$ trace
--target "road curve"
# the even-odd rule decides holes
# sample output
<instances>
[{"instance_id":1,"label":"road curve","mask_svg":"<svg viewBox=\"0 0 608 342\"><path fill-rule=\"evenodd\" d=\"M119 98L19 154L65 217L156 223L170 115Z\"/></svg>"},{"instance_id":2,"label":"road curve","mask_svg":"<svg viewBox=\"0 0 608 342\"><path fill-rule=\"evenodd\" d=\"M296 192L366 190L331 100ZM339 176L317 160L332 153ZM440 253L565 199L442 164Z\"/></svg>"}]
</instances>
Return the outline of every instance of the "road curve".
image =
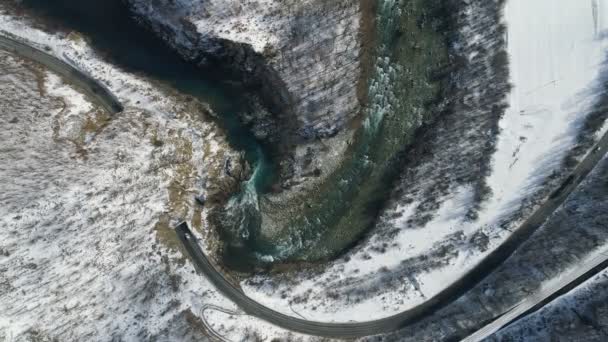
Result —
<instances>
[{"instance_id":1,"label":"road curve","mask_svg":"<svg viewBox=\"0 0 608 342\"><path fill-rule=\"evenodd\" d=\"M522 225L509 236L506 241L491 253L472 269L451 285L417 307L383 319L364 322L340 323L328 323L305 320L286 315L271 309L251 299L238 288L233 285L216 269L203 252L186 223L180 224L175 230L179 238L198 270L204 274L220 292L239 306L243 311L280 327L305 334L339 338L354 338L392 332L405 327L429 315L457 299L471 289L505 261L517 248L533 234L554 211L564 202L569 195L584 179L604 156L608 150L608 131L585 157L571 174Z\"/></svg>"},{"instance_id":2,"label":"road curve","mask_svg":"<svg viewBox=\"0 0 608 342\"><path fill-rule=\"evenodd\" d=\"M115 114L123 111L123 106L113 94L102 84L84 71L77 68L69 63L17 39L9 37L6 32L2 31L0 35L0 49L16 54L24 58L32 60L39 63L68 80L82 91L99 105L105 109L110 113Z\"/></svg>"},{"instance_id":3,"label":"road curve","mask_svg":"<svg viewBox=\"0 0 608 342\"><path fill-rule=\"evenodd\" d=\"M247 313L258 317L283 328L307 334L331 337L353 338L391 332L404 327L450 303L468 291L489 274L513 253L565 200L568 196L582 181L608 151L608 132L581 162L573 172L559 188L551 194L547 200L500 246L460 279L421 305L393 316L373 321L349 323L328 323L309 321L289 316L273 310L253 300L229 282L224 277L212 264L202 251L199 245L188 228L187 224L183 223L176 228L176 232L187 251L197 267L224 295L233 301Z\"/></svg>"}]
</instances>

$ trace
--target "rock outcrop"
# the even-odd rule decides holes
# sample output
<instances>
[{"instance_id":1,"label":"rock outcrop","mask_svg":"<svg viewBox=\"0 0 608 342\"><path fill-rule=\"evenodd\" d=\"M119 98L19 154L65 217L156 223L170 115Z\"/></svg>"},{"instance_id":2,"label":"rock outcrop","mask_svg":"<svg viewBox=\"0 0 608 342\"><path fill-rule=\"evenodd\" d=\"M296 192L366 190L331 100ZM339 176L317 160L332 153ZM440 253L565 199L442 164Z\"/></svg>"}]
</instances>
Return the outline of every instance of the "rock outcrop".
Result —
<instances>
[{"instance_id":1,"label":"rock outcrop","mask_svg":"<svg viewBox=\"0 0 608 342\"><path fill-rule=\"evenodd\" d=\"M255 114L248 113L245 119L259 138L280 150L282 160L290 160L286 179L314 171L315 166L298 159L297 149L310 149L316 141L332 137L345 130L360 111L361 101L358 90L361 71L361 13L359 1L345 0L332 1L320 0L251 0L247 1L233 0L125 0L139 21L154 31L186 58L202 65L220 65L236 75L247 86L254 89L268 112L262 110L258 121ZM316 158L323 158L323 148L313 148ZM274 122L269 122L268 111L271 115Z\"/></svg>"}]
</instances>

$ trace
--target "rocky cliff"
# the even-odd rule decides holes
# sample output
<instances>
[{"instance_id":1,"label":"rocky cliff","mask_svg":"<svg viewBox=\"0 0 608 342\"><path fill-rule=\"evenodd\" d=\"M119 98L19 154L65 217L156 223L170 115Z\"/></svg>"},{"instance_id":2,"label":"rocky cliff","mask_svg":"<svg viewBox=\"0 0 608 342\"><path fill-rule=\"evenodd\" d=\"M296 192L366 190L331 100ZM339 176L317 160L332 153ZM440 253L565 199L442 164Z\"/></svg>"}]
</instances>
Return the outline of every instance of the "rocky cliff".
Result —
<instances>
[{"instance_id":1,"label":"rocky cliff","mask_svg":"<svg viewBox=\"0 0 608 342\"><path fill-rule=\"evenodd\" d=\"M153 30L186 58L202 65L220 65L236 75L249 89L253 88L268 112L258 110L259 114L248 115L244 118L258 136L282 152L282 160L291 160L282 170L284 179L313 172L318 167L298 156L314 154L316 159L323 159L323 149L316 141L332 137L345 130L360 111L359 83L361 71L361 2L350 0L329 1L323 0L175 0L171 1L151 0L125 0L138 20ZM295 152L304 150L308 153Z\"/></svg>"}]
</instances>

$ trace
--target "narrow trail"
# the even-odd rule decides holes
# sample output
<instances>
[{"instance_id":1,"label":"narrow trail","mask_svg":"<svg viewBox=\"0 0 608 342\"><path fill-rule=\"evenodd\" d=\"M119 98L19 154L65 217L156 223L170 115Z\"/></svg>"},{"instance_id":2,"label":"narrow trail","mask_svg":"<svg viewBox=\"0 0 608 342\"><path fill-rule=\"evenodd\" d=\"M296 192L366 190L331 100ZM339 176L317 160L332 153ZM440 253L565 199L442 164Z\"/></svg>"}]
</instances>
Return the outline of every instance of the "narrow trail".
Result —
<instances>
[{"instance_id":1,"label":"narrow trail","mask_svg":"<svg viewBox=\"0 0 608 342\"><path fill-rule=\"evenodd\" d=\"M201 319L205 327L210 334L217 339L222 342L233 342L226 338L216 331L213 328L207 321L205 317L205 312L209 310L214 310L229 315L244 315L243 313L232 311L216 305L206 304L201 310Z\"/></svg>"}]
</instances>

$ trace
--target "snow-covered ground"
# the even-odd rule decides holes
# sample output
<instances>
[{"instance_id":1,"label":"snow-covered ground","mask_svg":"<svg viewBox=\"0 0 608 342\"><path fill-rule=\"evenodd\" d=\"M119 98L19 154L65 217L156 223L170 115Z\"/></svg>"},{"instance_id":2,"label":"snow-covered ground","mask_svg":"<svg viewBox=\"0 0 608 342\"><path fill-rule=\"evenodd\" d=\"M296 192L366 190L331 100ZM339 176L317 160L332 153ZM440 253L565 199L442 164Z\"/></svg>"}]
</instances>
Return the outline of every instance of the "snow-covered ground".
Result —
<instances>
[{"instance_id":1,"label":"snow-covered ground","mask_svg":"<svg viewBox=\"0 0 608 342\"><path fill-rule=\"evenodd\" d=\"M262 53L266 47L274 46L279 40L278 34L283 30L283 26L287 25L284 16L278 15L285 6L284 2L273 0L255 0L246 2L235 0L219 0L205 1L180 0L170 3L172 9L170 13L171 19L184 15L195 16L197 29L204 37L209 35L232 41L251 45L256 52ZM154 5L143 2L137 3L138 11L144 11L149 15L167 23L174 23L162 17L167 13L155 13ZM185 40L181 43L188 44ZM180 25L176 22L175 26Z\"/></svg>"},{"instance_id":2,"label":"snow-covered ground","mask_svg":"<svg viewBox=\"0 0 608 342\"><path fill-rule=\"evenodd\" d=\"M127 0L134 14L184 56L195 61L220 58L226 66L246 75L245 80L261 78L263 86L260 90L265 93L264 98L272 98L270 108L279 108L283 111L291 112L290 119L297 120L298 134L311 141L300 145L295 157L299 160L308 147L314 148L316 155L312 163L300 162L294 163L296 177L292 185L302 183L301 177L308 183L316 178L306 176L325 163L331 163L332 156L312 142L315 137L330 138L341 132L349 133L348 124L360 111L360 103L357 94L357 87L361 73L361 29L362 12L359 1L341 0L330 1L320 0L188 0L166 1Z\"/></svg>"},{"instance_id":3,"label":"snow-covered ground","mask_svg":"<svg viewBox=\"0 0 608 342\"><path fill-rule=\"evenodd\" d=\"M162 92L145 80L127 74L100 60L78 35L55 36L30 28L24 21L1 14L0 29L49 47L55 56L66 56L104 83L126 104L127 111L109 119L83 96L52 74L26 68L21 60L0 53L1 80L0 149L0 256L0 338L23 340L36 335L65 340L110 339L139 340L164 334L185 311L194 315L201 324L232 340L245 340L256 334L263 338L307 339L292 335L252 318L204 308L210 304L236 311L177 251L167 248L156 232L160 221L194 217L195 211L191 205L176 206L170 188L181 187L180 198L191 198L226 145L212 124L200 121L200 116L189 114L176 97ZM465 185L447 197L431 222L419 230L400 230L380 254L364 247L328 266L323 273L304 274L308 279L275 280L258 277L240 284L248 295L277 310L296 317L327 321L370 320L388 316L419 304L448 285L504 239L509 232L495 227L499 218L517 210L522 199L536 191L545 178L561 165L561 160L575 140L577 129L596 99L591 96L599 86L606 43L603 32L608 28L608 6L601 1L557 0L508 0L506 12L514 89L510 98L511 107L501 121L502 130L489 182L495 195L486 202L476 222L467 221L465 217L473 190ZM416 201L398 208L403 215L392 222L397 229L405 225L417 205ZM485 248L470 244L482 231L488 239ZM381 288L368 297L365 290ZM407 272L390 274L396 269Z\"/></svg>"},{"instance_id":4,"label":"snow-covered ground","mask_svg":"<svg viewBox=\"0 0 608 342\"><path fill-rule=\"evenodd\" d=\"M390 222L399 230L392 239L387 241L381 254L364 247L330 265L321 273L301 273L291 277L273 279L260 275L241 284L246 293L260 302L286 314L322 321L365 321L389 316L413 307L439 292L472 267L508 236L510 229L516 229L523 217L500 226L503 218L516 214L526 199L538 192L552 173L560 170L565 156L574 144L583 122L597 100L598 90L602 89L602 79L608 44L605 33L608 28L608 4L601 1L557 0L507 0L504 16L508 30L508 51L511 62L511 80L514 87L509 98L509 108L500 122L501 130L488 183L494 195L483 203L478 219L471 221L465 217L472 197L472 189L464 185L445 199L433 219L422 229L404 229L419 205L419 201L399 206L397 218Z\"/></svg>"},{"instance_id":5,"label":"snow-covered ground","mask_svg":"<svg viewBox=\"0 0 608 342\"><path fill-rule=\"evenodd\" d=\"M584 1L565 0L557 1L534 1L508 0L505 11L508 27L508 45L511 67L511 78L514 85L510 98L510 107L501 123L502 132L494 159L495 167L489 181L495 195L487 205L486 217L517 208L524 197L538 190L538 185L554 170L559 167L570 146L574 143L582 121L597 99L594 95L601 86L601 73L605 71L608 42L604 34L608 28L608 3L602 0Z\"/></svg>"},{"instance_id":6,"label":"snow-covered ground","mask_svg":"<svg viewBox=\"0 0 608 342\"><path fill-rule=\"evenodd\" d=\"M581 285L555 300L531 315L520 320L498 332L483 341L512 341L523 340L546 341L605 341L608 334L608 308L607 304L608 269L602 271Z\"/></svg>"},{"instance_id":7,"label":"snow-covered ground","mask_svg":"<svg viewBox=\"0 0 608 342\"><path fill-rule=\"evenodd\" d=\"M284 5L282 2L271 0L259 0L243 2L238 0L220 1L214 0L206 4L206 8L209 12L214 14L207 18L201 19L196 23L198 31L208 34L211 32L219 37L233 41L250 44L255 51L262 53L266 47L270 48L278 44L280 38L276 35L282 31L281 25L287 25L284 19L276 15Z\"/></svg>"},{"instance_id":8,"label":"snow-covered ground","mask_svg":"<svg viewBox=\"0 0 608 342\"><path fill-rule=\"evenodd\" d=\"M485 326L492 317L499 317L519 303L536 297L536 293L572 271L582 271L581 264L606 250L608 243L608 231L605 224L608 220L608 156L605 156L595 168L546 222L507 259L485 278L457 300L441 308L437 311L400 331L380 337L371 337L362 340L371 342L388 341L405 342L463 340L473 332ZM599 288L588 293L599 303L608 303L604 298L608 295L605 284L603 289ZM570 316L566 316L559 323L551 319L551 328L556 337L560 334L561 323L571 324ZM522 329L520 335L512 341L536 341L533 334ZM572 334L564 341L577 341L586 334ZM534 325L526 325L527 330ZM503 341L511 339L498 339Z\"/></svg>"},{"instance_id":9,"label":"snow-covered ground","mask_svg":"<svg viewBox=\"0 0 608 342\"><path fill-rule=\"evenodd\" d=\"M205 323L222 335L230 333L240 341L250 330L265 338L304 339L247 316L222 317L210 311L202 312L205 305L219 305L231 310L237 309L213 288L175 248L168 227L179 219L194 220L196 210L192 198L211 169L223 167L223 154L229 155L224 139L213 123L201 120L204 116L177 95L158 88L143 78L128 74L104 62L76 35L51 35L33 28L25 21L0 12L0 29L45 47L58 57L65 56L103 82L125 103L125 111L111 117L63 80L40 66L0 51L0 208L0 341L50 340L71 341L93 340L108 341L174 340L169 336L191 336L194 341L206 340Z\"/></svg>"}]
</instances>

